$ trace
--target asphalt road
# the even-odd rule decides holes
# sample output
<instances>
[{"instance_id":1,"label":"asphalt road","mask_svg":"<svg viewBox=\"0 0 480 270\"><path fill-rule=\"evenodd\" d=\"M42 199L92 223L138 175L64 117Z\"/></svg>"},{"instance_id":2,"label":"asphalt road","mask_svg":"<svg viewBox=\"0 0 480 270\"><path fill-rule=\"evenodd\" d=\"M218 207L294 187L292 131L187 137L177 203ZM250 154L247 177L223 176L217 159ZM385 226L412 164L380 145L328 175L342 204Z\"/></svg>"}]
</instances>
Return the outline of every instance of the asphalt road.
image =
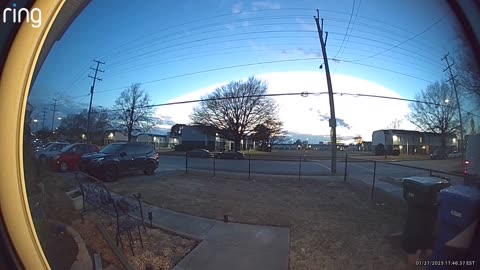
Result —
<instances>
[{"instance_id":1,"label":"asphalt road","mask_svg":"<svg viewBox=\"0 0 480 270\"><path fill-rule=\"evenodd\" d=\"M285 175L298 175L299 173L303 176L330 175L331 160L284 161L274 160L230 160L207 158L197 158L189 157L186 163L184 156L161 156L159 170L177 170L194 169L199 170L218 171L242 173L262 174ZM401 178L412 176L430 176L429 169L450 172L458 166L453 166L460 162L456 160L420 160L416 161L406 161L387 163L381 162L377 162L376 169L373 161L359 162L348 162L347 175L361 180L367 183L372 183L375 171L375 179L393 184L400 185ZM462 178L435 172L431 173L436 176L440 176L449 178L455 183L463 182ZM345 170L344 161L339 159L337 163L337 175L343 175ZM419 169L400 166L397 165L404 165L418 167Z\"/></svg>"}]
</instances>

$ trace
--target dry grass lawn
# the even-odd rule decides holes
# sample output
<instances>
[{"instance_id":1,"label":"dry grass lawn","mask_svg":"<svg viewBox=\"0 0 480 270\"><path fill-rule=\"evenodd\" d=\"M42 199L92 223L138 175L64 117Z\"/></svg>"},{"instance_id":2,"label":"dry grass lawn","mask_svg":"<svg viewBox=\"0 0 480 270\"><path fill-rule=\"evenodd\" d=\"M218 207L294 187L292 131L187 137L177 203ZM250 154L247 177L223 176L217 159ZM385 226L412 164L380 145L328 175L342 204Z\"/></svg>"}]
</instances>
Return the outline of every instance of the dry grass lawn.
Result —
<instances>
[{"instance_id":1,"label":"dry grass lawn","mask_svg":"<svg viewBox=\"0 0 480 270\"><path fill-rule=\"evenodd\" d=\"M246 176L229 174L213 176L199 172L190 172L186 174L180 172L167 176L156 176L152 177L138 176L123 178L116 182L106 184L115 192L127 194L140 192L144 201L160 207L204 217L222 220L225 213L235 222L289 227L291 231L290 256L290 270L312 269L406 269L406 256L399 246L391 240L390 235L402 231L405 210L402 203L383 197L378 192L376 201L369 201L369 188L350 183L343 184L341 177L302 178L300 182L294 177L290 178L274 176L254 176L255 181L248 181Z\"/></svg>"}]
</instances>

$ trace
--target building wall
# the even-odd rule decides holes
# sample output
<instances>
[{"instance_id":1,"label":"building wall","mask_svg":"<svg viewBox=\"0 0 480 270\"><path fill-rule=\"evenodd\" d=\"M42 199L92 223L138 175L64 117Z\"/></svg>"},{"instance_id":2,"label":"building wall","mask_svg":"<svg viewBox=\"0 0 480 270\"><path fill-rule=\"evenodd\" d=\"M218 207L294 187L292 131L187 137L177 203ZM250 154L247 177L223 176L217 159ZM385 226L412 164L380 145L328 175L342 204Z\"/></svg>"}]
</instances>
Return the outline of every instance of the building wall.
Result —
<instances>
[{"instance_id":1,"label":"building wall","mask_svg":"<svg viewBox=\"0 0 480 270\"><path fill-rule=\"evenodd\" d=\"M383 143L388 154L391 154L394 149L399 149L401 154L428 154L432 153L436 150L442 148L442 140L441 135L428 132L395 130L379 130L372 133L372 151L379 143ZM456 143L452 141L453 136L446 137L446 151L451 152L456 150Z\"/></svg>"},{"instance_id":2,"label":"building wall","mask_svg":"<svg viewBox=\"0 0 480 270\"><path fill-rule=\"evenodd\" d=\"M200 128L193 126L185 126L182 130L182 132L181 137L183 142L190 142L194 141L196 142L201 141L199 142L203 141L204 143L210 141L215 142L215 134L209 134Z\"/></svg>"}]
</instances>

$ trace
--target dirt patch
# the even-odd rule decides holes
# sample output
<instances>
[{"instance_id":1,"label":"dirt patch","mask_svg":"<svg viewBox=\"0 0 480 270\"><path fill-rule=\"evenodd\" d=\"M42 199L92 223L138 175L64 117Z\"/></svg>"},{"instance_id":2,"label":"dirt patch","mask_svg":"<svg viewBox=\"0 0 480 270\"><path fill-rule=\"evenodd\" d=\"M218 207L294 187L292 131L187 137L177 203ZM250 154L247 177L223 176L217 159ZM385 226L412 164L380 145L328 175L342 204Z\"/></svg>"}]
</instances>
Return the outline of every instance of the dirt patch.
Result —
<instances>
[{"instance_id":1,"label":"dirt patch","mask_svg":"<svg viewBox=\"0 0 480 270\"><path fill-rule=\"evenodd\" d=\"M147 265L151 266L156 270L172 269L178 262L196 246L197 242L192 240L168 233L162 230L146 226L146 229L141 228L141 234L144 246L142 249L137 230L131 232L134 240L134 256L132 255L126 235L122 235L122 241L124 246L123 253L127 258L130 263L135 269L144 270ZM73 226L82 236L90 250L94 253L100 253L105 266L112 264L119 269L124 269L124 268L108 244L103 238L103 236L97 227L95 222L102 222L105 226L109 237L115 241L116 226L115 220L109 217L92 214L86 215L84 224L79 220L75 221Z\"/></svg>"},{"instance_id":2,"label":"dirt patch","mask_svg":"<svg viewBox=\"0 0 480 270\"><path fill-rule=\"evenodd\" d=\"M364 186L340 183L340 178L331 177L323 178L304 177L301 181L291 177L269 176L254 176L255 181L248 181L246 176L229 174L213 176L199 172L184 174L179 172L177 175L125 178L107 185L115 192L129 194L133 192L140 192L144 201L160 207L204 217L222 220L227 213L232 221L237 222L290 227L291 231L290 256L290 269L406 269L405 254L398 246L391 244L390 235L402 231L404 211L403 205L379 193L374 201L369 200L369 188Z\"/></svg>"}]
</instances>

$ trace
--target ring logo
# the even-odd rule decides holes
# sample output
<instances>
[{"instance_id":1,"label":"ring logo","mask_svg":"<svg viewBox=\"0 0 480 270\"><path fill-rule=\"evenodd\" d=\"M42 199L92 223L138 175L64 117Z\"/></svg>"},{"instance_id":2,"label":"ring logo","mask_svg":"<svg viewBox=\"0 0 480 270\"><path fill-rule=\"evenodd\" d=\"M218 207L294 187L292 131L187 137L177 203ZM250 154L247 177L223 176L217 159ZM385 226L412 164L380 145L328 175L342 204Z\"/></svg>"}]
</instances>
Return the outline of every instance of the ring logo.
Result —
<instances>
[{"instance_id":1,"label":"ring logo","mask_svg":"<svg viewBox=\"0 0 480 270\"><path fill-rule=\"evenodd\" d=\"M31 24L33 28L37 28L41 27L42 15L41 10L37 8L34 8L29 11L28 9L24 8L18 9L17 11L16 7L16 3L12 3L12 8L5 8L3 11L3 23L10 21L14 23L22 23L24 19L25 20L29 23L31 22Z\"/></svg>"}]
</instances>

